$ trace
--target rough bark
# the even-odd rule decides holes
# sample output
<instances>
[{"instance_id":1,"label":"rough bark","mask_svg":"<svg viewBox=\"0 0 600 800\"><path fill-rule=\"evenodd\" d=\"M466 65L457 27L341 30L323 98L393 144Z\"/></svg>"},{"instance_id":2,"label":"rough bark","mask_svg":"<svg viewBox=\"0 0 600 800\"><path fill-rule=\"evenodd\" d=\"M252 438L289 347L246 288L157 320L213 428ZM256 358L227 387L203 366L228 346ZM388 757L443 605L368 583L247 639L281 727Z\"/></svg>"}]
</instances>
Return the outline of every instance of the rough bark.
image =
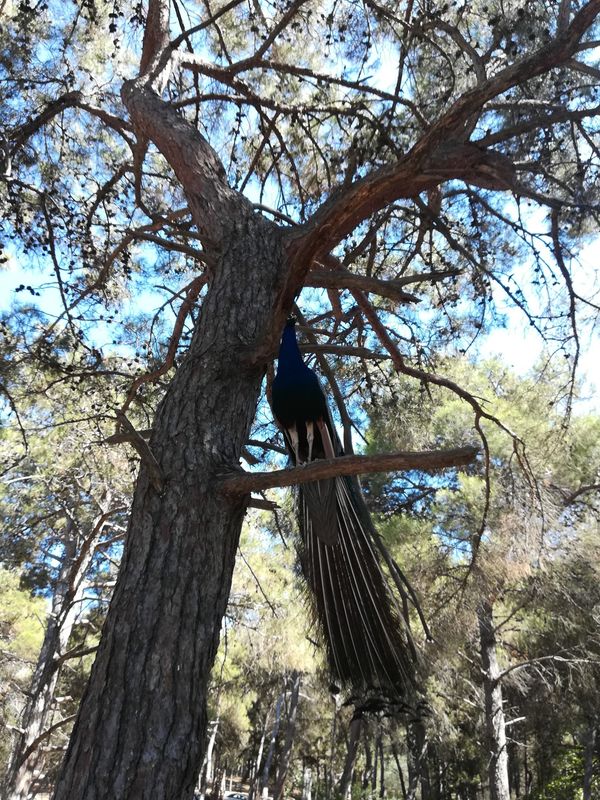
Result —
<instances>
[{"instance_id":1,"label":"rough bark","mask_svg":"<svg viewBox=\"0 0 600 800\"><path fill-rule=\"evenodd\" d=\"M133 798L191 798L202 761L208 678L218 644L221 620L227 603L238 540L247 497L224 498L213 490L216 475L234 468L250 431L264 368L248 364L246 350L262 339L274 308L283 266L280 239L276 229L251 213L247 204L240 203L221 224L228 227L189 351L158 409L149 444L165 481L162 496L153 488L145 464L141 466L120 573L102 636L102 640L55 793L56 800Z\"/></svg>"},{"instance_id":2,"label":"rough bark","mask_svg":"<svg viewBox=\"0 0 600 800\"><path fill-rule=\"evenodd\" d=\"M497 659L495 631L493 621L493 607L491 602L486 600L481 603L478 609L478 615L483 684L485 719L488 760L488 772L491 800L510 800L507 747L502 688L499 680L500 672Z\"/></svg>"}]
</instances>

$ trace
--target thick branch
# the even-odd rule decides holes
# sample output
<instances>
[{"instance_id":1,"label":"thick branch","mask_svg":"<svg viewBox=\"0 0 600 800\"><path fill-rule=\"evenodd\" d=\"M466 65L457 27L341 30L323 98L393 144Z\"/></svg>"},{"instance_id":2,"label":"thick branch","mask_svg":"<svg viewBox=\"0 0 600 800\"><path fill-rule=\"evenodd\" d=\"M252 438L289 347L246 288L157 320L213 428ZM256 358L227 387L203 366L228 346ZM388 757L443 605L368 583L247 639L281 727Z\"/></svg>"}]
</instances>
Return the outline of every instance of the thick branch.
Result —
<instances>
[{"instance_id":1,"label":"thick branch","mask_svg":"<svg viewBox=\"0 0 600 800\"><path fill-rule=\"evenodd\" d=\"M252 204L228 185L225 170L215 150L193 125L180 116L168 103L163 102L155 92L139 82L125 81L122 90L122 98L130 114L139 135L153 141L174 170L186 193L195 223L206 245L220 241L223 227L232 215L232 205L246 204L250 210Z\"/></svg>"},{"instance_id":2,"label":"thick branch","mask_svg":"<svg viewBox=\"0 0 600 800\"><path fill-rule=\"evenodd\" d=\"M140 64L140 74L144 74L148 69L155 58L169 44L169 0L150 0L144 33L142 54Z\"/></svg>"},{"instance_id":3,"label":"thick branch","mask_svg":"<svg viewBox=\"0 0 600 800\"><path fill-rule=\"evenodd\" d=\"M306 285L321 288L360 289L369 293L374 293L401 303L415 303L420 302L420 298L413 294L404 291L400 288L401 284L394 280L383 280L368 276L355 274L345 270L313 270L307 276Z\"/></svg>"},{"instance_id":4,"label":"thick branch","mask_svg":"<svg viewBox=\"0 0 600 800\"><path fill-rule=\"evenodd\" d=\"M511 188L513 180L510 161L500 154L480 149L474 144L461 141L467 134L467 123L491 100L517 85L568 62L577 50L580 40L600 12L600 0L589 0L575 16L564 33L529 56L518 61L463 94L430 128L410 151L395 164L376 171L362 179L333 193L305 226L290 232L290 244L296 256L299 271L315 257L329 251L362 221L381 208L402 197L412 197L447 180L458 179L486 188L503 189Z\"/></svg>"},{"instance_id":5,"label":"thick branch","mask_svg":"<svg viewBox=\"0 0 600 800\"><path fill-rule=\"evenodd\" d=\"M97 652L98 645L88 647L80 646L75 647L59 656L56 656L53 660L52 666L54 671L65 662L65 661L83 657Z\"/></svg>"},{"instance_id":6,"label":"thick branch","mask_svg":"<svg viewBox=\"0 0 600 800\"><path fill-rule=\"evenodd\" d=\"M80 91L72 91L64 94L48 104L45 109L26 123L15 130L12 136L13 147L15 150L19 147L31 136L35 133L48 122L67 108L72 107L79 103L82 96Z\"/></svg>"},{"instance_id":7,"label":"thick branch","mask_svg":"<svg viewBox=\"0 0 600 800\"><path fill-rule=\"evenodd\" d=\"M588 485L584 485L575 491L568 493L563 502L566 508L576 502L582 495L589 493L600 493L600 484L590 484Z\"/></svg>"},{"instance_id":8,"label":"thick branch","mask_svg":"<svg viewBox=\"0 0 600 800\"><path fill-rule=\"evenodd\" d=\"M350 455L328 460L320 460L301 467L258 473L235 472L227 474L219 480L219 490L226 495L242 494L277 487L284 487L344 475L355 475L365 473L404 470L403 471L417 470L428 472L455 467L462 467L472 463L479 453L478 448L471 446L461 448L434 451L400 452L370 456Z\"/></svg>"},{"instance_id":9,"label":"thick branch","mask_svg":"<svg viewBox=\"0 0 600 800\"><path fill-rule=\"evenodd\" d=\"M431 152L415 157L415 148L393 165L384 167L359 180L347 187L343 187L334 192L315 214L308 224L289 232L290 246L297 259L297 264L306 264L325 255L364 220L377 211L400 198L414 197L448 180L459 179L482 188L504 190L512 188L514 177L514 168L510 160L501 154L483 149L472 143L451 141L431 142Z\"/></svg>"}]
</instances>

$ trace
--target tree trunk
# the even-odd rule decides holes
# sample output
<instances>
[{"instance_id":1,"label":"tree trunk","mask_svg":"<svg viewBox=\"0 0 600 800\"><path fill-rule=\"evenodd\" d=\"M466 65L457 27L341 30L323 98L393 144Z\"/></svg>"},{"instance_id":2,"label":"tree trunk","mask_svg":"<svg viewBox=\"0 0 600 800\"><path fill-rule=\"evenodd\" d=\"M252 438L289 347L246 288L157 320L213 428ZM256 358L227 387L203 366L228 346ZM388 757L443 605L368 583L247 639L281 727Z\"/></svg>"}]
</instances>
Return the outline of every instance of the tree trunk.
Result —
<instances>
[{"instance_id":1,"label":"tree trunk","mask_svg":"<svg viewBox=\"0 0 600 800\"><path fill-rule=\"evenodd\" d=\"M303 768L303 779L302 796L302 800L312 800L312 770L310 766L306 765Z\"/></svg>"},{"instance_id":2,"label":"tree trunk","mask_svg":"<svg viewBox=\"0 0 600 800\"><path fill-rule=\"evenodd\" d=\"M266 715L264 721L258 751L252 768L251 783L249 791L249 800L253 800L260 791L260 769L262 764L262 760L265 742L267 734L267 728L270 710Z\"/></svg>"},{"instance_id":3,"label":"tree trunk","mask_svg":"<svg viewBox=\"0 0 600 800\"><path fill-rule=\"evenodd\" d=\"M218 765L215 772L211 789L210 796L211 800L220 800L223 796L225 777L225 768L220 765Z\"/></svg>"},{"instance_id":4,"label":"tree trunk","mask_svg":"<svg viewBox=\"0 0 600 800\"><path fill-rule=\"evenodd\" d=\"M294 671L291 677L291 690L288 711L288 716L284 746L281 753L277 773L273 795L276 800L282 800L284 788L288 772L292 749L296 732L296 721L299 699L300 685L301 679L300 674Z\"/></svg>"},{"instance_id":5,"label":"tree trunk","mask_svg":"<svg viewBox=\"0 0 600 800\"><path fill-rule=\"evenodd\" d=\"M384 798L386 794L385 777L385 766L382 731L380 726L378 731L377 742L377 747L379 754L379 797Z\"/></svg>"},{"instance_id":6,"label":"tree trunk","mask_svg":"<svg viewBox=\"0 0 600 800\"><path fill-rule=\"evenodd\" d=\"M363 727L363 737L365 760L365 764L361 781L362 797L366 797L370 796L370 789L373 766L372 752L371 750L368 733L369 729L366 721Z\"/></svg>"},{"instance_id":7,"label":"tree trunk","mask_svg":"<svg viewBox=\"0 0 600 800\"><path fill-rule=\"evenodd\" d=\"M430 800L430 784L427 760L428 742L424 723L419 717L408 722L407 729L408 769L409 783L407 795L408 800L415 800L419 786L421 791L421 800Z\"/></svg>"},{"instance_id":8,"label":"tree trunk","mask_svg":"<svg viewBox=\"0 0 600 800\"><path fill-rule=\"evenodd\" d=\"M276 741L278 736L281 718L281 711L285 695L285 690L277 699L275 709L275 716L266 760L263 768L261 780L256 794L264 797L268 797L268 785L269 775L274 755Z\"/></svg>"},{"instance_id":9,"label":"tree trunk","mask_svg":"<svg viewBox=\"0 0 600 800\"><path fill-rule=\"evenodd\" d=\"M402 795L402 800L407 800L407 790L401 763L396 744L392 738L391 746L392 752L397 769Z\"/></svg>"},{"instance_id":10,"label":"tree trunk","mask_svg":"<svg viewBox=\"0 0 600 800\"><path fill-rule=\"evenodd\" d=\"M594 755L596 747L597 725L596 719L591 719L588 727L585 733L584 746L584 763L583 786L583 791L582 800L592 800L594 769Z\"/></svg>"},{"instance_id":11,"label":"tree trunk","mask_svg":"<svg viewBox=\"0 0 600 800\"><path fill-rule=\"evenodd\" d=\"M363 722L362 716L358 715L353 717L350 723L349 730L349 736L347 752L343 771L339 782L339 786L338 790L340 797L344 800L349 796L356 758L362 730Z\"/></svg>"},{"instance_id":12,"label":"tree trunk","mask_svg":"<svg viewBox=\"0 0 600 800\"><path fill-rule=\"evenodd\" d=\"M156 471L146 460L141 465L121 567L98 653L54 794L55 800L123 800L134 797L156 800L186 800L192 796L203 757L208 679L219 641L221 622L228 599L237 546L247 501L245 496L222 496L218 490L218 474L236 469L253 420L265 365L250 358L268 340L278 297L286 272L279 232L242 201L222 223L226 227L208 290L188 352L159 407L149 445L163 480L157 482Z\"/></svg>"},{"instance_id":13,"label":"tree trunk","mask_svg":"<svg viewBox=\"0 0 600 800\"><path fill-rule=\"evenodd\" d=\"M106 511L96 520L89 535L80 543L73 524L69 522L59 574L52 599L52 607L48 618L43 642L32 679L20 726L21 732L15 743L5 787L5 796L11 800L24 800L29 797L32 783L43 768L43 755L41 747L45 742L56 685L60 671L60 656L65 653L79 610L85 587L84 579L110 512Z\"/></svg>"},{"instance_id":14,"label":"tree trunk","mask_svg":"<svg viewBox=\"0 0 600 800\"><path fill-rule=\"evenodd\" d=\"M329 759L327 771L325 778L325 790L328 797L333 795L334 785L335 785L334 774L334 763L337 734L338 712L338 706L337 695L332 696L333 708L333 714L330 737L330 742Z\"/></svg>"},{"instance_id":15,"label":"tree trunk","mask_svg":"<svg viewBox=\"0 0 600 800\"><path fill-rule=\"evenodd\" d=\"M478 614L482 668L487 750L489 754L488 771L491 800L510 800L506 735L502 690L499 680L500 671L497 660L495 631L493 621L493 608L490 601L483 601L478 608Z\"/></svg>"},{"instance_id":16,"label":"tree trunk","mask_svg":"<svg viewBox=\"0 0 600 800\"><path fill-rule=\"evenodd\" d=\"M507 746L508 758L509 786L511 797L515 797L519 798L521 795L521 777L520 748L514 741Z\"/></svg>"},{"instance_id":17,"label":"tree trunk","mask_svg":"<svg viewBox=\"0 0 600 800\"><path fill-rule=\"evenodd\" d=\"M214 752L220 719L218 716L209 726L210 730L210 734L203 761L200 777L200 795L202 799L205 796L208 788L212 782L214 774Z\"/></svg>"},{"instance_id":18,"label":"tree trunk","mask_svg":"<svg viewBox=\"0 0 600 800\"><path fill-rule=\"evenodd\" d=\"M373 766L371 772L371 788L370 797L374 798L376 795L378 775L379 761L379 756L378 739L375 735L373 745Z\"/></svg>"}]
</instances>

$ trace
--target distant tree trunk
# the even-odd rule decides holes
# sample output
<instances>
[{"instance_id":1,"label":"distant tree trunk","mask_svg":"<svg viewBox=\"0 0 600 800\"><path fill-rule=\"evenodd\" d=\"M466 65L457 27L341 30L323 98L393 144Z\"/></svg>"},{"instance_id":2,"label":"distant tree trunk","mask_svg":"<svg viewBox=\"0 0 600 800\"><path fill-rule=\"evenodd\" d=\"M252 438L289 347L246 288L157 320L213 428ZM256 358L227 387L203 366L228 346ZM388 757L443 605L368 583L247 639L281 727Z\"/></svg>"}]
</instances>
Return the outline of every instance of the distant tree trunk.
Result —
<instances>
[{"instance_id":1,"label":"distant tree trunk","mask_svg":"<svg viewBox=\"0 0 600 800\"><path fill-rule=\"evenodd\" d=\"M511 797L514 796L518 798L521 796L520 787L521 789L521 766L519 752L519 748L514 742L508 744L508 757L509 779L509 785Z\"/></svg>"},{"instance_id":2,"label":"distant tree trunk","mask_svg":"<svg viewBox=\"0 0 600 800\"><path fill-rule=\"evenodd\" d=\"M532 776L529 764L529 749L527 735L527 730L525 727L523 738L524 739L523 746L523 762L524 784L524 793L526 797L529 794L532 787Z\"/></svg>"},{"instance_id":3,"label":"distant tree trunk","mask_svg":"<svg viewBox=\"0 0 600 800\"><path fill-rule=\"evenodd\" d=\"M367 723L363 724L363 737L365 760L365 764L362 777L361 785L363 797L370 796L370 790L373 767L373 761L372 752L369 739L369 729Z\"/></svg>"},{"instance_id":4,"label":"distant tree trunk","mask_svg":"<svg viewBox=\"0 0 600 800\"><path fill-rule=\"evenodd\" d=\"M279 762L273 795L276 800L282 800L284 788L288 772L292 749L296 732L296 719L299 701L299 697L301 678L300 674L294 670L290 678L291 688L288 710L286 731L284 745L280 757Z\"/></svg>"},{"instance_id":5,"label":"distant tree trunk","mask_svg":"<svg viewBox=\"0 0 600 800\"><path fill-rule=\"evenodd\" d=\"M260 790L259 787L260 769L262 764L262 759L267 732L269 714L268 712L264 719L259 746L253 768L252 767L251 783L249 793L249 800L252 800Z\"/></svg>"},{"instance_id":6,"label":"distant tree trunk","mask_svg":"<svg viewBox=\"0 0 600 800\"><path fill-rule=\"evenodd\" d=\"M201 771L201 798L205 796L207 789L212 783L214 775L214 752L220 719L219 716L209 724L210 733Z\"/></svg>"},{"instance_id":7,"label":"distant tree trunk","mask_svg":"<svg viewBox=\"0 0 600 800\"><path fill-rule=\"evenodd\" d=\"M408 800L415 800L420 786L421 800L430 800L431 793L427 758L428 744L425 726L421 718L414 718L407 725L408 771L409 783L407 795Z\"/></svg>"},{"instance_id":8,"label":"distant tree trunk","mask_svg":"<svg viewBox=\"0 0 600 800\"><path fill-rule=\"evenodd\" d=\"M508 761L502 689L499 680L500 671L497 660L495 631L493 621L493 607L490 601L482 601L478 609L478 615L480 638L480 647L482 667L485 717L488 760L488 771L491 800L510 800L508 773Z\"/></svg>"},{"instance_id":9,"label":"distant tree trunk","mask_svg":"<svg viewBox=\"0 0 600 800\"><path fill-rule=\"evenodd\" d=\"M221 800L223 795L225 772L225 767L218 764L216 768L210 794L211 800Z\"/></svg>"},{"instance_id":10,"label":"distant tree trunk","mask_svg":"<svg viewBox=\"0 0 600 800\"><path fill-rule=\"evenodd\" d=\"M215 747L219 724L219 717L213 723L206 754L206 779L207 783L211 783L214 775L214 753Z\"/></svg>"},{"instance_id":11,"label":"distant tree trunk","mask_svg":"<svg viewBox=\"0 0 600 800\"><path fill-rule=\"evenodd\" d=\"M337 695L332 697L334 709L331 728L330 741L329 762L325 781L326 785L325 790L328 797L333 794L335 782L334 777L334 761L337 735L338 709Z\"/></svg>"},{"instance_id":12,"label":"distant tree trunk","mask_svg":"<svg viewBox=\"0 0 600 800\"><path fill-rule=\"evenodd\" d=\"M397 770L401 788L402 796L403 800L407 800L407 792L405 780L396 744L392 738L391 746L393 755Z\"/></svg>"},{"instance_id":13,"label":"distant tree trunk","mask_svg":"<svg viewBox=\"0 0 600 800\"><path fill-rule=\"evenodd\" d=\"M373 764L371 772L371 788L370 797L374 798L376 795L378 775L379 761L379 756L378 739L375 735L373 746Z\"/></svg>"},{"instance_id":14,"label":"distant tree trunk","mask_svg":"<svg viewBox=\"0 0 600 800\"><path fill-rule=\"evenodd\" d=\"M378 731L377 742L377 748L379 755L379 797L384 798L386 793L385 778L385 766L382 731L380 726Z\"/></svg>"},{"instance_id":15,"label":"distant tree trunk","mask_svg":"<svg viewBox=\"0 0 600 800\"><path fill-rule=\"evenodd\" d=\"M302 800L312 800L312 770L310 766L305 764L303 768Z\"/></svg>"},{"instance_id":16,"label":"distant tree trunk","mask_svg":"<svg viewBox=\"0 0 600 800\"><path fill-rule=\"evenodd\" d=\"M279 732L282 706L285 698L285 689L277 699L275 707L275 716L266 760L264 764L260 785L257 791L257 796L261 794L265 799L268 795L268 782L274 755L276 742Z\"/></svg>"},{"instance_id":17,"label":"distant tree trunk","mask_svg":"<svg viewBox=\"0 0 600 800\"><path fill-rule=\"evenodd\" d=\"M354 716L350 722L347 753L342 774L338 786L338 792L341 798L344 800L349 796L356 757L363 725L363 720L361 714Z\"/></svg>"},{"instance_id":18,"label":"distant tree trunk","mask_svg":"<svg viewBox=\"0 0 600 800\"><path fill-rule=\"evenodd\" d=\"M439 800L442 796L442 777L440 760L439 755L439 751L435 743L430 740L427 747L428 767L429 789L431 800Z\"/></svg>"},{"instance_id":19,"label":"distant tree trunk","mask_svg":"<svg viewBox=\"0 0 600 800\"><path fill-rule=\"evenodd\" d=\"M19 733L12 755L4 795L11 800L24 800L29 797L32 783L43 765L41 746L45 743L47 730L59 727L54 723L48 727L57 682L61 664L61 656L65 654L75 621L80 610L80 604L85 588L84 579L107 520L112 512L106 510L96 519L88 536L81 541L72 522L68 522L68 530L65 536L61 565L52 600L52 606L47 620L44 638L28 693L28 698L22 716Z\"/></svg>"},{"instance_id":20,"label":"distant tree trunk","mask_svg":"<svg viewBox=\"0 0 600 800\"><path fill-rule=\"evenodd\" d=\"M584 737L584 763L583 786L583 793L582 800L592 800L594 769L594 756L596 748L597 726L597 720L594 718L590 721Z\"/></svg>"}]
</instances>

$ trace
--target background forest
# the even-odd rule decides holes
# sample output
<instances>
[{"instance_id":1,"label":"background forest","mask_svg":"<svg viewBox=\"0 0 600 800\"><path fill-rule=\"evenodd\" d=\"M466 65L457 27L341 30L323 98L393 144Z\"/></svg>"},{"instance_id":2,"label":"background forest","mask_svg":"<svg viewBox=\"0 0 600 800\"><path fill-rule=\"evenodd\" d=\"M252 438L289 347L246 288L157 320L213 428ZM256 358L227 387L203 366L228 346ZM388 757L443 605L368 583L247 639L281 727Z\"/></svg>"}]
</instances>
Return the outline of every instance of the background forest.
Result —
<instances>
[{"instance_id":1,"label":"background forest","mask_svg":"<svg viewBox=\"0 0 600 800\"><path fill-rule=\"evenodd\" d=\"M209 746L199 787L217 797L220 787L253 788L257 797L263 784L276 796L331 797L343 787L355 797L485 798L489 794L486 698L490 679L500 689L511 796L538 798L594 798L600 793L598 766L599 673L600 539L595 487L600 451L600 416L576 413L567 429L564 424L564 373L543 370L519 378L497 360L477 364L458 357L446 367L477 395L489 399L489 409L527 440L529 465L543 495L539 507L530 503L528 482L514 462L511 437L490 424L488 432L493 464L491 506L475 569L465 585L464 565L482 517L482 477L475 469L438 480L416 472L392 481L383 476L363 483L385 542L419 594L431 637L422 643L423 707L420 717L357 712L332 690L309 621L293 553L294 525L289 496L278 494L279 510L249 512L238 550L233 584L220 647L211 680ZM3 492L2 651L2 720L15 739L26 695L34 687L45 725L35 744L34 791L47 792L63 750L98 638L118 564L134 459L100 441L94 424L58 425L30 384L21 422L30 434L30 452ZM418 390L378 368L373 375L367 449L419 448L423 442L460 443L473 438L471 416L462 401ZM66 421L79 418L97 400L72 393L62 400ZM9 457L19 445L19 431L6 429L5 452ZM61 643L48 663L49 638L60 635ZM11 738L3 739L3 769L8 767ZM496 662L494 676L483 660L487 651Z\"/></svg>"},{"instance_id":2,"label":"background forest","mask_svg":"<svg viewBox=\"0 0 600 800\"><path fill-rule=\"evenodd\" d=\"M398 798L402 800L589 800L600 797L600 418L590 354L597 347L598 152L600 1L353 2L175 2L0 0L0 423L0 773L4 797L109 798L217 798L237 788L256 798ZM391 555L402 607L416 643L419 691L405 707L389 710L332 683L296 556L298 529L293 495L268 475L289 465L269 404L277 342L289 312L297 316L302 353L322 378L346 452L362 455L361 485L374 522ZM79 757L105 749L99 756L84 788ZM242 465L254 493L235 493ZM373 466L380 453L394 454L389 472ZM170 719L164 740L152 708ZM101 728L89 707L107 709Z\"/></svg>"}]
</instances>

